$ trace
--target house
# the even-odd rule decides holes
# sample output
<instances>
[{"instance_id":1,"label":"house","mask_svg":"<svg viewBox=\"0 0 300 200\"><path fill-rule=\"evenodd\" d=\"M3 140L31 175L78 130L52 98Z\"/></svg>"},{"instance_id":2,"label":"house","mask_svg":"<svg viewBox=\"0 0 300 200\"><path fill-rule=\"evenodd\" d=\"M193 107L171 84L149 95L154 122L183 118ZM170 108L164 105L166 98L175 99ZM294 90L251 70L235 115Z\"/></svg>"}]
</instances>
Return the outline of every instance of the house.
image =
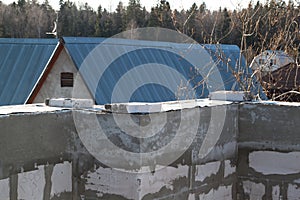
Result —
<instances>
[{"instance_id":1,"label":"house","mask_svg":"<svg viewBox=\"0 0 300 200\"><path fill-rule=\"evenodd\" d=\"M17 85L23 85L22 89L16 90L8 85L6 90L2 90L4 80L0 86L1 92L0 105L34 103L44 102L46 98L93 98L97 104L103 104L121 102L160 102L181 99L206 98L211 91L220 90L249 90L248 86L244 84L248 74L244 58L240 56L240 49L234 45L196 45L191 48L191 44L181 44L165 42L135 40L111 38L92 38L64 37L57 41L40 40L51 43L50 47L42 50L34 51L35 55L28 50L22 50L22 40L15 40L19 43L18 50L15 54L26 60L28 53L33 57L25 64L29 66L30 70L24 70L26 77L17 77L7 69L7 64L1 64L0 69L4 69L8 80L19 80ZM261 92L260 85L251 84L256 86L251 89L253 93ZM16 65L13 72L18 71L23 65ZM44 59L41 63L33 62L40 57ZM15 96L15 100L11 97L7 100L3 99L4 96ZM33 40L22 39L27 44L32 43ZM30 75L30 71L36 72L34 78ZM6 51L6 56L14 56ZM22 98L17 97L21 92ZM191 57L197 61L190 61ZM204 55L205 59L199 55Z\"/></svg>"},{"instance_id":2,"label":"house","mask_svg":"<svg viewBox=\"0 0 300 200\"><path fill-rule=\"evenodd\" d=\"M254 58L251 63L250 66L250 67L253 71L258 70L262 73L265 74L276 70L290 63L294 63L295 62L293 58L286 53L282 51L278 50L267 50L263 52L255 57Z\"/></svg>"},{"instance_id":3,"label":"house","mask_svg":"<svg viewBox=\"0 0 300 200\"><path fill-rule=\"evenodd\" d=\"M122 102L160 102L181 99L204 98L208 96L209 91L207 83L202 81L208 77L203 77L203 72L185 60L185 56L179 56L190 51L190 44L182 44L152 41L146 41L111 38L93 38L63 37L60 41L59 46L51 60L46 68L47 72L44 76L45 83L42 84L42 88L36 88L30 98L29 103L40 102L49 97L61 97L94 98L97 104L102 104ZM203 70L209 71L211 85L215 84L213 90L239 90L241 86L237 79L236 74L238 74L238 80L247 77L245 67L245 59L240 56L240 49L234 45L199 45L196 50L203 50L209 54L210 60L202 66ZM73 81L74 87L60 87L63 80L59 80L64 73L73 73ZM254 93L261 90L257 85L253 88ZM153 70L149 70L145 67L151 63ZM85 59L92 54L96 55L88 61ZM76 71L79 71L79 81L74 80L77 75ZM221 80L217 80L216 75L220 71ZM174 72L179 72L182 77L180 79ZM170 53L171 49L176 50L177 54ZM63 88L65 92L57 92L53 94L54 91L58 91ZM209 68L213 65L217 65L215 69ZM108 60L116 55L118 56L112 60ZM159 67L153 66L153 63L159 65ZM89 67L84 67L87 62ZM163 66L169 66L163 70ZM54 89L50 92L50 86ZM50 77L57 77L55 80ZM109 61L109 65L104 63ZM243 71L239 75L238 71ZM119 83L123 80L123 84Z\"/></svg>"},{"instance_id":4,"label":"house","mask_svg":"<svg viewBox=\"0 0 300 200\"><path fill-rule=\"evenodd\" d=\"M267 92L266 93L268 97L268 98L279 101L289 101L298 102L300 101L300 97L299 93L300 89L300 66L293 62L286 65L263 76L262 75L261 83Z\"/></svg>"},{"instance_id":5,"label":"house","mask_svg":"<svg viewBox=\"0 0 300 200\"><path fill-rule=\"evenodd\" d=\"M282 51L277 51L267 50L262 53L254 58L249 67L255 72L257 78L261 83L262 87L263 87L268 98L273 100L282 101L300 101L300 96L298 92L300 88L300 76L298 75L300 71L299 67L293 58L284 52Z\"/></svg>"},{"instance_id":6,"label":"house","mask_svg":"<svg viewBox=\"0 0 300 200\"><path fill-rule=\"evenodd\" d=\"M81 98L93 99L88 90L86 86L80 77L76 79L78 70L72 59L69 54L67 49L61 40L57 41L57 45L52 55L49 59L49 62L44 66L44 70L39 79L35 87L30 94L26 103L39 103L43 102L48 98L69 98L73 97L74 79L79 80L77 82L76 88L80 87L80 91ZM78 93L77 96L79 98Z\"/></svg>"},{"instance_id":7,"label":"house","mask_svg":"<svg viewBox=\"0 0 300 200\"><path fill-rule=\"evenodd\" d=\"M57 43L57 39L21 39L1 38L0 41L0 105L23 104L27 101L30 94L33 88L35 88L38 81L43 71L56 47Z\"/></svg>"}]
</instances>

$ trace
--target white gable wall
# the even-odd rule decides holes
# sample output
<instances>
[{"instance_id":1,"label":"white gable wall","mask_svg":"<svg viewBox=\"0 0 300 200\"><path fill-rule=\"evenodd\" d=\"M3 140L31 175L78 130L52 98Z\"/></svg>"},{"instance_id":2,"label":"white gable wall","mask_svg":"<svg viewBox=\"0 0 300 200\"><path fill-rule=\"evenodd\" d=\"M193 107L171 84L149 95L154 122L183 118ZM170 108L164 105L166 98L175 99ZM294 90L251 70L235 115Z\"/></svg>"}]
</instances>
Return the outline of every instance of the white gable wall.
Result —
<instances>
[{"instance_id":1,"label":"white gable wall","mask_svg":"<svg viewBox=\"0 0 300 200\"><path fill-rule=\"evenodd\" d=\"M81 78L76 79L78 73L77 69L74 64L70 57L64 48L61 52L54 65L47 77L39 92L33 102L34 103L41 103L45 101L45 99L50 98L72 98L73 88L74 87L61 87L61 80L60 80L62 71L63 72L72 72L74 75L74 86L75 84L75 79L76 81L76 91L80 91L80 94L76 94L76 98L92 99L92 97L89 92L86 86Z\"/></svg>"}]
</instances>

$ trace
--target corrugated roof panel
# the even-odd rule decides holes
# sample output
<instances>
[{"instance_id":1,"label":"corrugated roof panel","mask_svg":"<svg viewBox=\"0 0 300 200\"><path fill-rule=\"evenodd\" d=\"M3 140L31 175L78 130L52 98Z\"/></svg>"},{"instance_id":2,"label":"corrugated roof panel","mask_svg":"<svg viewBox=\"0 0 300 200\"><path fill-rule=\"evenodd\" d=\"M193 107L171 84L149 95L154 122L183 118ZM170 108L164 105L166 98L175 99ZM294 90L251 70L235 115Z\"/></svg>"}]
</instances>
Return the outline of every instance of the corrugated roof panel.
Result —
<instances>
[{"instance_id":1,"label":"corrugated roof panel","mask_svg":"<svg viewBox=\"0 0 300 200\"><path fill-rule=\"evenodd\" d=\"M141 92L142 93L148 92L147 96L149 96L152 98L145 98L145 96L140 96L135 99L131 96L130 101L145 101L149 102L173 100L166 96L169 92L165 91L165 89L174 86L173 91L177 92L176 91L176 86L180 85L179 79L175 78L176 74L171 75L174 69L176 71L186 79L189 80L191 76L189 72L190 70L190 63L184 59L178 58L178 55L174 54L170 52L159 49L149 48L145 48L130 52L117 58L105 71L99 81L96 95L96 99L101 102L107 102L111 100L112 93L114 88L118 83L118 82L126 73L130 72L132 75L133 82L138 84L141 77L141 85L145 80L144 84L148 84L147 80L150 75L154 82L152 84L150 79L149 81L149 91L146 90ZM144 74L138 73L134 73L139 66L147 65L148 63L148 67L142 70L148 71ZM121 98L121 93L116 101L127 101L130 99ZM168 85L164 87L160 87L159 84L153 84L155 83L163 83ZM129 63L120 69L122 63ZM129 90L120 92L128 93L133 92ZM169 62L169 59L173 60L175 63ZM162 67L167 66L167 70ZM103 97L103 91L105 91L105 95ZM103 87L104 85L108 85L108 87ZM162 66L157 67L157 64ZM156 78L159 76L161 78ZM142 88L145 89L145 86Z\"/></svg>"},{"instance_id":2,"label":"corrugated roof panel","mask_svg":"<svg viewBox=\"0 0 300 200\"><path fill-rule=\"evenodd\" d=\"M209 90L207 83L199 84L203 79L201 73L209 71L212 78L219 72L225 88L220 83L220 90L239 90L240 86L232 72L233 71L241 70L236 67L242 66L242 76L247 76L245 68L247 68L245 60L240 54L240 49L234 45L201 45L181 44L152 41L145 41L110 38L107 40L104 38L63 38L67 49L77 67L82 73L84 79L91 92L95 91L95 97L96 103L101 104L121 102L148 102L167 101L179 99L196 98L203 98L208 96ZM200 66L195 66L190 62L188 58L191 48L191 46L197 50L204 48L211 57L210 60L215 63L217 67L210 69L212 64ZM86 69L86 65L82 65L88 56L89 60L90 69ZM213 78L209 81L212 86L214 81L216 86L221 81L213 80ZM181 87L188 86L187 91L177 90ZM96 56L90 56L94 51ZM97 47L100 43L101 49ZM190 89L195 87L195 91ZM117 97L113 95L117 92ZM135 88L134 92L131 88Z\"/></svg>"},{"instance_id":3,"label":"corrugated roof panel","mask_svg":"<svg viewBox=\"0 0 300 200\"><path fill-rule=\"evenodd\" d=\"M39 78L52 54L56 46L58 41L55 39L22 39L0 38L0 105L24 104L26 100Z\"/></svg>"}]
</instances>

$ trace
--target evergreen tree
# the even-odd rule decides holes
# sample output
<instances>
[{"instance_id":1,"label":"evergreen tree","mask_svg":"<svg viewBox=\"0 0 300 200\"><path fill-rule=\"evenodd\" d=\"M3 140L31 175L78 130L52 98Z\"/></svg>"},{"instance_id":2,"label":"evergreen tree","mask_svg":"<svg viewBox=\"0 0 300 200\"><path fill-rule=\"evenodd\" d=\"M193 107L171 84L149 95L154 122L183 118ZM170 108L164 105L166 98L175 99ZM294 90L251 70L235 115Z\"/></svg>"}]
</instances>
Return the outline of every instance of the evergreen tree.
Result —
<instances>
[{"instance_id":1,"label":"evergreen tree","mask_svg":"<svg viewBox=\"0 0 300 200\"><path fill-rule=\"evenodd\" d=\"M79 15L79 14L76 4L68 0L64 2L61 0L60 11L59 22L58 27L59 29L59 33L64 36L76 36L78 35L77 22Z\"/></svg>"},{"instance_id":2,"label":"evergreen tree","mask_svg":"<svg viewBox=\"0 0 300 200\"><path fill-rule=\"evenodd\" d=\"M110 37L114 34L112 32L113 24L110 13L105 9L104 8L102 15L101 21L102 27L102 32L101 37Z\"/></svg>"},{"instance_id":3,"label":"evergreen tree","mask_svg":"<svg viewBox=\"0 0 300 200\"><path fill-rule=\"evenodd\" d=\"M222 32L221 38L225 38L223 39L226 40L226 35L227 37L229 33L230 35L229 31L231 30L231 17L227 9L228 8L224 8L222 13L223 17L222 15L223 20L222 24L222 28L221 32ZM230 43L230 41L226 41L226 43Z\"/></svg>"},{"instance_id":4,"label":"evergreen tree","mask_svg":"<svg viewBox=\"0 0 300 200\"><path fill-rule=\"evenodd\" d=\"M125 9L122 2L119 2L118 6L117 6L116 10L113 14L112 19L113 27L112 34L114 35L118 33L121 33L124 29L125 31L124 22L125 24L124 20L125 14Z\"/></svg>"},{"instance_id":5,"label":"evergreen tree","mask_svg":"<svg viewBox=\"0 0 300 200\"><path fill-rule=\"evenodd\" d=\"M158 10L156 6L156 8L152 7L151 10L149 19L147 24L149 24L146 26L151 27L159 27L160 25L158 14Z\"/></svg>"},{"instance_id":6,"label":"evergreen tree","mask_svg":"<svg viewBox=\"0 0 300 200\"><path fill-rule=\"evenodd\" d=\"M102 7L103 6L99 5L97 10L97 14L95 28L95 36L101 36L102 27L101 26L102 11Z\"/></svg>"},{"instance_id":7,"label":"evergreen tree","mask_svg":"<svg viewBox=\"0 0 300 200\"><path fill-rule=\"evenodd\" d=\"M156 7L151 9L150 18L149 16L148 26L153 26L153 27L157 26L165 28L174 29L174 27L172 19L172 11L171 11L169 2L165 1L166 0L161 0L160 4L156 5Z\"/></svg>"},{"instance_id":8,"label":"evergreen tree","mask_svg":"<svg viewBox=\"0 0 300 200\"><path fill-rule=\"evenodd\" d=\"M206 12L206 8L207 10L205 2L204 2L200 5L199 10L199 11L201 14Z\"/></svg>"},{"instance_id":9,"label":"evergreen tree","mask_svg":"<svg viewBox=\"0 0 300 200\"><path fill-rule=\"evenodd\" d=\"M127 29L131 29L139 27L143 27L144 23L145 17L143 14L140 2L139 0L129 0L129 1L126 12L126 22L125 20L126 27Z\"/></svg>"},{"instance_id":10,"label":"evergreen tree","mask_svg":"<svg viewBox=\"0 0 300 200\"><path fill-rule=\"evenodd\" d=\"M102 12L102 8L100 5L98 8L96 23L96 31L95 35L99 37L110 37L112 36L112 32L113 24L110 13L105 9Z\"/></svg>"},{"instance_id":11,"label":"evergreen tree","mask_svg":"<svg viewBox=\"0 0 300 200\"><path fill-rule=\"evenodd\" d=\"M89 3L85 3L84 6L80 6L78 13L79 17L76 24L78 32L77 35L80 36L89 36L94 34L95 32L96 14L93 10L88 4Z\"/></svg>"},{"instance_id":12,"label":"evergreen tree","mask_svg":"<svg viewBox=\"0 0 300 200\"><path fill-rule=\"evenodd\" d=\"M26 2L26 0L18 0L18 4L17 2L18 7L23 8L25 8Z\"/></svg>"}]
</instances>

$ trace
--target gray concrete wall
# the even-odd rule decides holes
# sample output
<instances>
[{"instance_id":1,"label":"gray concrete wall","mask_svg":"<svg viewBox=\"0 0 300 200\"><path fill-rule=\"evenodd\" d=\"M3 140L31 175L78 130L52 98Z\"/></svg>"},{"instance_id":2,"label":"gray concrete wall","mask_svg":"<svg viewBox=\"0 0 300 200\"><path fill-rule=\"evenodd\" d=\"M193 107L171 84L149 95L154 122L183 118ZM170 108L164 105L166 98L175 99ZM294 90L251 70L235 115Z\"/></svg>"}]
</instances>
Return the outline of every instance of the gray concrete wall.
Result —
<instances>
[{"instance_id":1,"label":"gray concrete wall","mask_svg":"<svg viewBox=\"0 0 300 200\"><path fill-rule=\"evenodd\" d=\"M238 143L239 143L237 172L238 178L238 199L300 199L300 131L300 107L295 104L279 105L249 104L242 104L239 110L239 132Z\"/></svg>"},{"instance_id":2,"label":"gray concrete wall","mask_svg":"<svg viewBox=\"0 0 300 200\"><path fill-rule=\"evenodd\" d=\"M43 106L30 106L26 109L37 111L27 112L21 111L1 112L5 108L0 108L0 147L0 200L33 199L53 200L64 199L181 199L195 200L212 199L232 199L236 200L253 199L300 199L300 167L299 130L300 108L297 104L281 105L274 104L242 103L207 107L195 108L147 114L138 113L134 114L81 110L73 111L69 109L54 108L50 111ZM74 117L79 113L85 123L84 130L90 131L95 128L91 122L90 118L95 115L110 140L115 141L118 146L126 147L129 152L141 147L139 141L128 138L121 130L116 118L125 124L121 126L130 131L134 135L139 135L132 126L127 123L128 119L145 127L151 122L154 128L160 125L163 120L163 114L168 120L164 127L160 132L164 139L168 140L173 130L177 130L179 121L184 121L185 133L194 130L187 125L194 124L196 110L200 114L199 122L193 142L186 152L167 166L162 167L166 154L162 153L153 163L138 165L135 161L125 156L121 161L123 169L117 170L105 165L89 152L89 147L81 139L78 129L74 123ZM222 126L222 131L217 140L204 154L202 150L203 144L209 144L213 137L205 137L217 133L218 126ZM225 110L226 115L223 127L218 117L214 118L212 113L220 113ZM156 144L153 138L143 145L146 150ZM117 155L118 151L107 151L112 157ZM133 173L144 169L152 169L146 173ZM183 141L187 135L179 139ZM177 151L175 146L171 150ZM181 119L183 115L185 120Z\"/></svg>"},{"instance_id":3,"label":"gray concrete wall","mask_svg":"<svg viewBox=\"0 0 300 200\"><path fill-rule=\"evenodd\" d=\"M225 126L217 142L205 157L199 156L202 141L207 132L211 118L212 107L186 109L182 111L173 111L149 114L120 114L124 119L131 118L140 124L145 123L150 119L159 123L160 116L167 113L169 119L167 126L171 126L163 130L161 134L169 134L164 130L170 130L180 119L181 112L185 112L186 116L190 116L189 120L193 120L193 113L198 109L201 117L196 136L192 144L185 153L169 165L161 168L164 155L157 159L155 164L144 165L139 169L151 167L151 172L143 173L134 173L129 169L125 167L122 171L113 169L104 165L92 156L87 150L81 141L74 125L72 111L67 109L48 112L22 113L16 113L0 115L0 144L1 148L0 155L0 199L23 199L27 200L38 199L50 200L63 199L191 199L235 199L236 187L236 175L235 171L237 150L236 145L237 106L224 106L214 107L215 111L227 108L226 113ZM112 113L101 112L97 114L98 121L108 129L108 133L112 136L120 135L120 131L114 121L114 117ZM77 110L87 119L96 112ZM126 139L121 137L119 141L134 148L134 142L129 144ZM154 141L148 141L150 145Z\"/></svg>"}]
</instances>

